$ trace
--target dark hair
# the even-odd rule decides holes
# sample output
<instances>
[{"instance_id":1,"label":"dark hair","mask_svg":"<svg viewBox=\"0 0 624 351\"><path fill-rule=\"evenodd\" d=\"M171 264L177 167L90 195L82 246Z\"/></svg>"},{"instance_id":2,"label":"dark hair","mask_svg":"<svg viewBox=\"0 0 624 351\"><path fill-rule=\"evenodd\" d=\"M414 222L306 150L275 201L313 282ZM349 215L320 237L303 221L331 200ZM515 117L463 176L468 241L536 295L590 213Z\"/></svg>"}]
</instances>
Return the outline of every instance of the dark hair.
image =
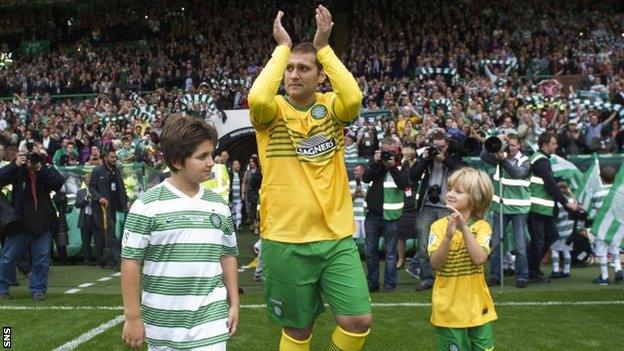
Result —
<instances>
[{"instance_id":1,"label":"dark hair","mask_svg":"<svg viewBox=\"0 0 624 351\"><path fill-rule=\"evenodd\" d=\"M509 133L508 135L507 133L507 140L512 139L516 140L519 144L522 144L522 138L517 134L513 133Z\"/></svg>"},{"instance_id":2,"label":"dark hair","mask_svg":"<svg viewBox=\"0 0 624 351\"><path fill-rule=\"evenodd\" d=\"M541 145L549 144L553 137L554 139L555 137L555 135L553 133L549 132L544 132L538 136L538 147L540 148L543 146Z\"/></svg>"},{"instance_id":3,"label":"dark hair","mask_svg":"<svg viewBox=\"0 0 624 351\"><path fill-rule=\"evenodd\" d=\"M216 129L197 118L178 114L171 114L166 118L160 139L160 143L165 163L174 173L178 170L173 164L179 162L184 165L185 160L190 157L196 150L199 144L205 141L210 141L215 145L217 144L218 136Z\"/></svg>"},{"instance_id":4,"label":"dark hair","mask_svg":"<svg viewBox=\"0 0 624 351\"><path fill-rule=\"evenodd\" d=\"M317 50L311 42L302 42L291 49L291 54L298 53L304 53L302 54L310 53L314 55L315 59L315 63L319 71L320 72L323 68L320 62L316 58L316 54Z\"/></svg>"},{"instance_id":5,"label":"dark hair","mask_svg":"<svg viewBox=\"0 0 624 351\"><path fill-rule=\"evenodd\" d=\"M617 173L615 168L610 166L606 166L601 168L600 175L603 181L607 184L612 184L615 178L616 173Z\"/></svg>"},{"instance_id":6,"label":"dark hair","mask_svg":"<svg viewBox=\"0 0 624 351\"><path fill-rule=\"evenodd\" d=\"M260 166L258 157L254 156L252 156L251 155L250 160L253 161L257 168L261 167Z\"/></svg>"},{"instance_id":7,"label":"dark hair","mask_svg":"<svg viewBox=\"0 0 624 351\"><path fill-rule=\"evenodd\" d=\"M436 130L431 134L430 138L432 141L435 140L447 140L445 133L441 130Z\"/></svg>"}]
</instances>

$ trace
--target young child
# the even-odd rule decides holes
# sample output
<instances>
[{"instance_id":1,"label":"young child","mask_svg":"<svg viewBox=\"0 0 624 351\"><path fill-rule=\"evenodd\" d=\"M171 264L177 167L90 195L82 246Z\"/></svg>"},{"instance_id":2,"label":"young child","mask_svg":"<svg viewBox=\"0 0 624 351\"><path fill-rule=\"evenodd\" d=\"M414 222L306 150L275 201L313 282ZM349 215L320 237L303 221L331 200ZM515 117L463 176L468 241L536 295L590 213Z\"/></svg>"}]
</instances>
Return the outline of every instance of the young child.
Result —
<instances>
[{"instance_id":1,"label":"young child","mask_svg":"<svg viewBox=\"0 0 624 351\"><path fill-rule=\"evenodd\" d=\"M127 345L137 350L145 339L151 350L200 350L220 351L226 349L226 341L238 328L239 303L236 256L238 252L234 227L229 209L220 196L199 185L208 178L214 163L212 157L217 138L217 130L198 119L180 115L169 115L161 135L161 144L165 161L172 172L171 177L141 195L133 204L125 224L122 251L121 278L125 320L122 338Z\"/></svg>"},{"instance_id":2,"label":"young child","mask_svg":"<svg viewBox=\"0 0 624 351\"><path fill-rule=\"evenodd\" d=\"M493 185L487 174L466 166L456 171L449 177L446 201L451 214L438 220L432 224L428 247L431 265L437 271L432 293L432 311L431 322L434 326L437 350L490 350L494 348L493 331L490 322L497 319L492 298L486 284L483 270L489 254L492 228L483 218L492 200L493 192Z\"/></svg>"},{"instance_id":3,"label":"young child","mask_svg":"<svg viewBox=\"0 0 624 351\"><path fill-rule=\"evenodd\" d=\"M598 238L605 237L599 233L593 233L596 237L595 248L595 254L600 267L600 276L591 282L599 285L610 285L608 270L608 260L607 253L611 253L613 257L615 276L614 281L619 284L624 278L620 255L620 249L618 245L610 245L603 240ZM616 174L615 168L611 167L602 167L600 174L602 185L592 194L589 216L590 219L595 218L598 211L602 206L604 201L610 190Z\"/></svg>"},{"instance_id":4,"label":"young child","mask_svg":"<svg viewBox=\"0 0 624 351\"><path fill-rule=\"evenodd\" d=\"M574 220L570 220L568 213L561 204L558 203L558 216L557 223L558 239L553 242L551 246L551 254L552 272L550 276L551 279L570 278L572 243L566 244L567 241L574 229ZM557 183L560 190L569 201L576 202L574 195L564 180ZM563 257L563 270L561 270L560 263L560 252ZM584 223L577 223L577 228L583 228Z\"/></svg>"}]
</instances>

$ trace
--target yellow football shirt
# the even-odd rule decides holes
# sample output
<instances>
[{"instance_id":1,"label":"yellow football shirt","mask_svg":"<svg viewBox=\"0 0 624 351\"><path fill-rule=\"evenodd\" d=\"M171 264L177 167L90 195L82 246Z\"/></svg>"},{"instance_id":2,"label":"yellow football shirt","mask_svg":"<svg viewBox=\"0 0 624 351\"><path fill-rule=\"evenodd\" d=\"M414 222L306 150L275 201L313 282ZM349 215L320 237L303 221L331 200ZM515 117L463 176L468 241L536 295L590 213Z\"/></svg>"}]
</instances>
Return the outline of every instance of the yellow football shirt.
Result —
<instances>
[{"instance_id":1,"label":"yellow football shirt","mask_svg":"<svg viewBox=\"0 0 624 351\"><path fill-rule=\"evenodd\" d=\"M492 298L484 278L483 265L478 266L473 263L469 255L461 232L457 230L452 238L447 259L443 268L436 272L436 278L432 293L432 311L431 322L434 326L452 328L465 328L479 326L496 319L497 315L495 311ZM468 226L470 230L475 236L477 241L488 254L492 232L491 226L485 220L478 220ZM428 251L429 255L436 251L445 235L448 222L448 217L443 217L432 224L429 238Z\"/></svg>"},{"instance_id":2,"label":"yellow football shirt","mask_svg":"<svg viewBox=\"0 0 624 351\"><path fill-rule=\"evenodd\" d=\"M260 195L261 234L264 239L292 243L302 243L326 240L335 240L350 236L355 232L352 204L344 158L344 126L358 116L361 100L361 93L356 81L328 46L317 52L317 57L332 84L333 92L316 93L316 101L305 108L299 109L290 104L285 96L276 95L291 51L287 46L278 46L273 53L272 57L254 83L249 93L250 117L256 133L258 151L263 177Z\"/></svg>"}]
</instances>

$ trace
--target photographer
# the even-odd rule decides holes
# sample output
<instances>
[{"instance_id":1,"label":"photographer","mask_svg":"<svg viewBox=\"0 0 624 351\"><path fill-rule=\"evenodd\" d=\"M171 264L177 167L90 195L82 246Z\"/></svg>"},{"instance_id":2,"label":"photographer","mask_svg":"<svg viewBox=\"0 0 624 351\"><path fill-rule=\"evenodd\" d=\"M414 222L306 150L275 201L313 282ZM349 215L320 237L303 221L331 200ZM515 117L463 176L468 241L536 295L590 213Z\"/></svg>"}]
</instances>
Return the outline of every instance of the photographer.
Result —
<instances>
[{"instance_id":1,"label":"photographer","mask_svg":"<svg viewBox=\"0 0 624 351\"><path fill-rule=\"evenodd\" d=\"M416 230L418 237L418 251L408 267L408 272L416 272L418 264L421 282L416 290L430 290L433 285L433 275L427 251L428 240L431 223L448 214L445 201L447 186L447 178L453 171L462 165L461 157L455 148L451 146L442 131L434 131L431 136L430 146L425 149L423 155L412 168L409 176L410 180L415 183L420 182L417 206L419 213L416 219Z\"/></svg>"},{"instance_id":2,"label":"photographer","mask_svg":"<svg viewBox=\"0 0 624 351\"><path fill-rule=\"evenodd\" d=\"M22 220L20 230L14 233L9 233L4 244L0 261L0 299L10 299L9 288L10 283L15 281L16 266L24 251L29 247L32 261L32 270L30 280L30 292L34 300L44 300L47 285L52 237L57 224L56 213L50 197L51 192L60 190L65 181L62 175L53 167L43 164L37 149L26 152L20 152L13 162L0 169L0 186L12 185L13 190L11 204Z\"/></svg>"},{"instance_id":3,"label":"photographer","mask_svg":"<svg viewBox=\"0 0 624 351\"><path fill-rule=\"evenodd\" d=\"M522 142L518 134L507 134L507 147L503 143L500 151L494 153L487 149L487 143L480 156L485 162L497 167L493 178L494 194L492 208L494 212L493 219L493 234L491 248L490 277L487 281L489 286L499 286L502 279L501 270L501 256L500 249L502 233L506 233L507 225L511 222L513 229L513 234L515 242L515 279L516 287L521 288L526 287L528 279L528 267L526 249L526 239L525 225L531 204L529 188L530 184L529 178L531 165L529 159L521 153ZM500 204L501 200L499 192L500 181L503 185L502 204L503 223L501 231L500 214L501 208ZM502 178L499 172L502 165Z\"/></svg>"},{"instance_id":4,"label":"photographer","mask_svg":"<svg viewBox=\"0 0 624 351\"><path fill-rule=\"evenodd\" d=\"M406 173L401 172L399 168L401 157L398 153L399 143L393 137L386 137L381 142L381 149L374 152L372 161L364 172L362 181L366 183L372 182L366 196L366 202L368 206L368 210L365 221L366 235L365 244L368 288L371 292L379 290L379 238L384 235L385 255L384 289L391 292L396 288L397 280L397 256L398 226L404 203L404 191L409 185L409 180Z\"/></svg>"}]
</instances>

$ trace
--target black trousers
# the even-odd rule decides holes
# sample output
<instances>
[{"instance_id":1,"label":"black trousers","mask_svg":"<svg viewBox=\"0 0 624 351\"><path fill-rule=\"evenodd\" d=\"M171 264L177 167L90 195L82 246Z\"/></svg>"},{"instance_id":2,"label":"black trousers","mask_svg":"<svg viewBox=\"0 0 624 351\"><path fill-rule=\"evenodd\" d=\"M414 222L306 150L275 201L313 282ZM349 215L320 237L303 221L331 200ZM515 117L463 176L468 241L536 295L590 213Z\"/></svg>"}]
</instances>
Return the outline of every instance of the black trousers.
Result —
<instances>
[{"instance_id":1,"label":"black trousers","mask_svg":"<svg viewBox=\"0 0 624 351\"><path fill-rule=\"evenodd\" d=\"M103 225L99 228L94 228L94 237L96 241L96 250L98 257L98 262L101 266L108 265L119 265L120 263L121 246L119 240L115 237L116 212L109 213L107 223L107 230L104 229ZM99 245L98 240L100 240L101 245Z\"/></svg>"},{"instance_id":2,"label":"black trousers","mask_svg":"<svg viewBox=\"0 0 624 351\"><path fill-rule=\"evenodd\" d=\"M93 221L92 215L86 215L85 218L85 222L80 230L81 230L82 248L83 260L87 262L91 261L92 257L91 244L93 240L95 244L95 251L97 260L100 261L101 259L102 251L104 243L104 238L101 233L97 232Z\"/></svg>"},{"instance_id":3,"label":"black trousers","mask_svg":"<svg viewBox=\"0 0 624 351\"><path fill-rule=\"evenodd\" d=\"M531 240L527 254L529 269L529 277L534 278L540 276L540 269L541 261L553 242L558 238L558 231L556 225L555 217L547 216L531 212L528 213L528 229Z\"/></svg>"}]
</instances>

